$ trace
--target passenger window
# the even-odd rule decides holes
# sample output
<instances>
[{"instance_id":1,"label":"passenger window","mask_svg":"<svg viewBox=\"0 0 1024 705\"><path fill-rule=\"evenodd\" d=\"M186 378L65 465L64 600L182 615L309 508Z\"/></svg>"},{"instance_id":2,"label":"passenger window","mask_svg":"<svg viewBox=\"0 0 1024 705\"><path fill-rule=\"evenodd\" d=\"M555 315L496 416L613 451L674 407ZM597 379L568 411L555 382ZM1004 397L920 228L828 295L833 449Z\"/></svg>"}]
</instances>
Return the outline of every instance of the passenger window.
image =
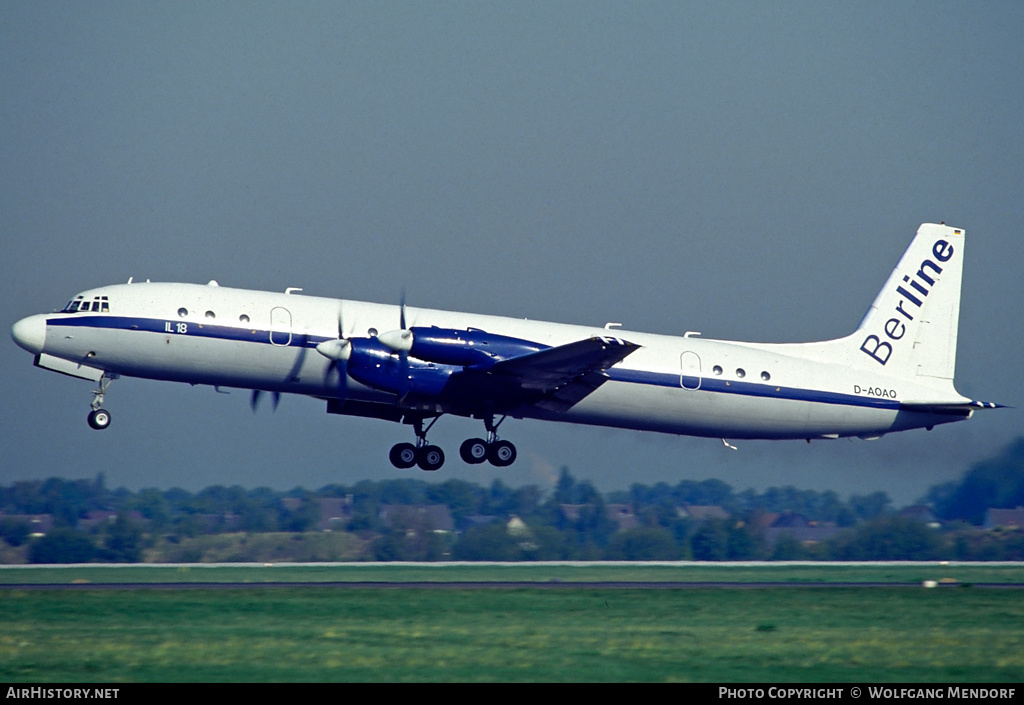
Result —
<instances>
[{"instance_id":1,"label":"passenger window","mask_svg":"<svg viewBox=\"0 0 1024 705\"><path fill-rule=\"evenodd\" d=\"M770 375L767 371L762 371L761 375L760 375L762 380L766 382L770 380L771 376Z\"/></svg>"},{"instance_id":2,"label":"passenger window","mask_svg":"<svg viewBox=\"0 0 1024 705\"><path fill-rule=\"evenodd\" d=\"M742 368L737 368L736 371L736 376L741 379L745 377L745 370Z\"/></svg>"},{"instance_id":3,"label":"passenger window","mask_svg":"<svg viewBox=\"0 0 1024 705\"><path fill-rule=\"evenodd\" d=\"M210 319L214 319L216 314L212 311L207 310L205 314L205 317Z\"/></svg>"},{"instance_id":4,"label":"passenger window","mask_svg":"<svg viewBox=\"0 0 1024 705\"><path fill-rule=\"evenodd\" d=\"M180 317L184 318L188 315L188 311L186 308L182 307L183 308L179 308L177 312L179 316Z\"/></svg>"},{"instance_id":5,"label":"passenger window","mask_svg":"<svg viewBox=\"0 0 1024 705\"><path fill-rule=\"evenodd\" d=\"M250 319L248 315L244 314L243 314L239 316L239 321L243 323L249 323Z\"/></svg>"},{"instance_id":6,"label":"passenger window","mask_svg":"<svg viewBox=\"0 0 1024 705\"><path fill-rule=\"evenodd\" d=\"M713 372L716 376L720 376L723 372L723 368L719 365L715 365L713 368Z\"/></svg>"}]
</instances>

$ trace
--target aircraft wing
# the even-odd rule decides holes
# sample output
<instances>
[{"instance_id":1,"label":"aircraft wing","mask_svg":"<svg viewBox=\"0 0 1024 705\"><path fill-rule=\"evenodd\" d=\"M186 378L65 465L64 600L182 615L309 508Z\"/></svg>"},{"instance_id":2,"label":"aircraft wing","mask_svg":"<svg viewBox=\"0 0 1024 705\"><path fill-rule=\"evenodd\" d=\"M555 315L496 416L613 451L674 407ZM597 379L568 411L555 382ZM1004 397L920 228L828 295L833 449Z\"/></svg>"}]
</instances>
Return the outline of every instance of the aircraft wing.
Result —
<instances>
[{"instance_id":1,"label":"aircraft wing","mask_svg":"<svg viewBox=\"0 0 1024 705\"><path fill-rule=\"evenodd\" d=\"M498 362L490 368L489 374L516 377L522 389L551 392L586 374L601 372L622 360L641 346L611 337L594 337L587 339L547 349Z\"/></svg>"},{"instance_id":2,"label":"aircraft wing","mask_svg":"<svg viewBox=\"0 0 1024 705\"><path fill-rule=\"evenodd\" d=\"M491 380L500 380L517 388L517 396L526 393L531 399L528 403L550 410L560 412L566 411L602 385L608 378L604 371L625 358L641 346L612 337L593 337L498 362L486 372Z\"/></svg>"}]
</instances>

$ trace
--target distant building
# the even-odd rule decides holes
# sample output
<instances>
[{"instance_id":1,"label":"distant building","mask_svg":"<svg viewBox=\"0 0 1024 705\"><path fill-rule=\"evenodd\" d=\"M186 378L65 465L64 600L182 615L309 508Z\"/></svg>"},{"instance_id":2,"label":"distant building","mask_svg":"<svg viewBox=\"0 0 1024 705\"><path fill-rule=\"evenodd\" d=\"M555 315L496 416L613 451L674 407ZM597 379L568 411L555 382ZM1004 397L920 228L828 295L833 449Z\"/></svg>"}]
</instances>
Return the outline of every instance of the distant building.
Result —
<instances>
[{"instance_id":1,"label":"distant building","mask_svg":"<svg viewBox=\"0 0 1024 705\"><path fill-rule=\"evenodd\" d=\"M316 528L321 531L343 531L351 519L352 500L350 494L347 498L329 497L318 498L319 516Z\"/></svg>"},{"instance_id":2,"label":"distant building","mask_svg":"<svg viewBox=\"0 0 1024 705\"><path fill-rule=\"evenodd\" d=\"M765 529L764 534L767 544L773 548L784 535L790 535L802 544L807 545L821 542L829 539L836 535L842 529L831 523L809 521L804 515L793 512L783 512Z\"/></svg>"},{"instance_id":3,"label":"distant building","mask_svg":"<svg viewBox=\"0 0 1024 705\"><path fill-rule=\"evenodd\" d=\"M982 528L989 529L1020 529L1024 528L1024 507L1019 506L1014 509L996 508L988 508Z\"/></svg>"},{"instance_id":4,"label":"distant building","mask_svg":"<svg viewBox=\"0 0 1024 705\"><path fill-rule=\"evenodd\" d=\"M617 531L622 531L639 526L639 521L633 513L630 505L624 504L608 504L604 506L605 516L615 522L617 526ZM570 524L576 524L584 516L584 511L596 505L590 504L560 504L559 506L563 519Z\"/></svg>"},{"instance_id":5,"label":"distant building","mask_svg":"<svg viewBox=\"0 0 1024 705\"><path fill-rule=\"evenodd\" d=\"M687 505L679 508L680 516L699 522L715 519L719 519L724 520L730 517L729 513L724 509L717 505Z\"/></svg>"},{"instance_id":6,"label":"distant building","mask_svg":"<svg viewBox=\"0 0 1024 705\"><path fill-rule=\"evenodd\" d=\"M293 512L301 509L304 504L304 500L302 498L294 497L284 497L279 500L286 510Z\"/></svg>"},{"instance_id":7,"label":"distant building","mask_svg":"<svg viewBox=\"0 0 1024 705\"><path fill-rule=\"evenodd\" d=\"M509 535L518 538L528 538L532 537L532 533L524 522L517 515L512 515L506 524L506 529Z\"/></svg>"},{"instance_id":8,"label":"distant building","mask_svg":"<svg viewBox=\"0 0 1024 705\"><path fill-rule=\"evenodd\" d=\"M5 520L15 522L23 522L29 526L30 535L34 537L42 537L53 527L53 516L50 514L6 514L0 513L0 520Z\"/></svg>"},{"instance_id":9,"label":"distant building","mask_svg":"<svg viewBox=\"0 0 1024 705\"><path fill-rule=\"evenodd\" d=\"M495 515L469 515L462 518L459 523L457 528L459 532L464 532L472 528L488 525L501 522L501 518Z\"/></svg>"},{"instance_id":10,"label":"distant building","mask_svg":"<svg viewBox=\"0 0 1024 705\"><path fill-rule=\"evenodd\" d=\"M580 516L581 510L586 505L566 504L559 504L559 508L563 518L568 522L573 523L579 520Z\"/></svg>"},{"instance_id":11,"label":"distant building","mask_svg":"<svg viewBox=\"0 0 1024 705\"><path fill-rule=\"evenodd\" d=\"M78 528L84 530L88 530L104 524L111 525L115 523L118 515L118 511L106 510L92 510L87 512L86 517L78 521ZM126 518L136 524L147 524L148 521L139 511L133 510L126 513Z\"/></svg>"},{"instance_id":12,"label":"distant building","mask_svg":"<svg viewBox=\"0 0 1024 705\"><path fill-rule=\"evenodd\" d=\"M239 515L229 513L219 514L204 513L191 515L190 517L202 533L216 533L240 531L242 523Z\"/></svg>"},{"instance_id":13,"label":"distant building","mask_svg":"<svg viewBox=\"0 0 1024 705\"><path fill-rule=\"evenodd\" d=\"M640 525L638 518L634 514L630 505L626 504L606 504L607 516L618 524L618 531L625 531L636 528Z\"/></svg>"},{"instance_id":14,"label":"distant building","mask_svg":"<svg viewBox=\"0 0 1024 705\"><path fill-rule=\"evenodd\" d=\"M931 508L923 505L914 505L902 509L898 514L898 516L919 521L927 525L931 528L941 528L941 524Z\"/></svg>"},{"instance_id":15,"label":"distant building","mask_svg":"<svg viewBox=\"0 0 1024 705\"><path fill-rule=\"evenodd\" d=\"M381 521L391 530L414 532L425 531L451 533L455 527L449 508L445 505L381 505L379 514Z\"/></svg>"}]
</instances>

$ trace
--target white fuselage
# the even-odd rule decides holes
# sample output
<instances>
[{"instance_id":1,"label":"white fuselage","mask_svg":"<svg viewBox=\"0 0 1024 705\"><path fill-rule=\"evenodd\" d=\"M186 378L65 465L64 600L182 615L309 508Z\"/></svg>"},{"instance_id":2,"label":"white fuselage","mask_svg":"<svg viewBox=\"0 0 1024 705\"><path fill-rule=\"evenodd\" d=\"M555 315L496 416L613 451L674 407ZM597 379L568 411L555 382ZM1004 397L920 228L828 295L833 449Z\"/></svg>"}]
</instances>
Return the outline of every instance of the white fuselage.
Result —
<instances>
[{"instance_id":1,"label":"white fuselage","mask_svg":"<svg viewBox=\"0 0 1024 705\"><path fill-rule=\"evenodd\" d=\"M902 401L934 398L931 388L910 378L887 375L885 368L852 367L823 353L838 342L799 344L754 344L652 334L411 307L404 312L408 325L481 330L553 347L608 334L642 346L605 372L610 379L565 412L526 406L517 410L515 416L698 436L730 438L801 439L848 436L876 437L885 433L964 419L970 414L929 413L900 407ZM16 324L15 340L37 354L37 365L96 380L102 374L144 378L387 404L399 403L397 396L345 378L343 390L330 378L330 360L316 351L317 344L339 338L339 320L343 336L372 336L399 328L399 306L220 287L214 284L132 283L89 290L79 297L90 310L30 317ZM69 361L78 371L62 368L51 361ZM103 308L88 303L104 300Z\"/></svg>"}]
</instances>

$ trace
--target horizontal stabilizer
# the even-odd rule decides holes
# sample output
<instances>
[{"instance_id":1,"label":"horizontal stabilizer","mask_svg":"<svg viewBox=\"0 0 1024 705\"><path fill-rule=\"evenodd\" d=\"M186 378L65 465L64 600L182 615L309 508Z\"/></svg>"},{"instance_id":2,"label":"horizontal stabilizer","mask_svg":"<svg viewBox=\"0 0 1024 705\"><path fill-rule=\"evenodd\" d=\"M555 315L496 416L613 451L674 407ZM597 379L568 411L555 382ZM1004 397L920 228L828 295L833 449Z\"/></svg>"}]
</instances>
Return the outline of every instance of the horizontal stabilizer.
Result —
<instances>
[{"instance_id":1,"label":"horizontal stabilizer","mask_svg":"<svg viewBox=\"0 0 1024 705\"><path fill-rule=\"evenodd\" d=\"M901 402L900 410L922 413L955 414L968 414L979 409L1009 408L1004 405L991 402L973 400L961 402Z\"/></svg>"}]
</instances>

